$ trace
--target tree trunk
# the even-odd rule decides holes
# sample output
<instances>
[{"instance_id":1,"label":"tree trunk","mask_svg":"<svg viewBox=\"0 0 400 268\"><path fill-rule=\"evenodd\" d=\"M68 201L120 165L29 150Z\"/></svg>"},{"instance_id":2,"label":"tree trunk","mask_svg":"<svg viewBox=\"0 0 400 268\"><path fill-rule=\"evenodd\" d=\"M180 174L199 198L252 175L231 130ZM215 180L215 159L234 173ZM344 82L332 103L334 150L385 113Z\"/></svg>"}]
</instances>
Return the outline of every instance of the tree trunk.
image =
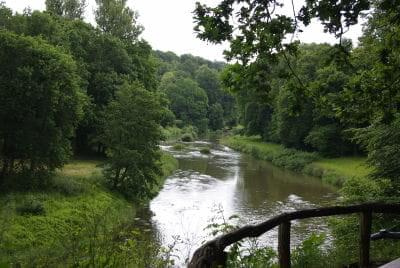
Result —
<instances>
[{"instance_id":1,"label":"tree trunk","mask_svg":"<svg viewBox=\"0 0 400 268\"><path fill-rule=\"evenodd\" d=\"M0 188L2 188L1 185L2 187L4 183L5 173L5 165L4 167L5 163L3 159L2 164L2 168L0 174Z\"/></svg>"},{"instance_id":2,"label":"tree trunk","mask_svg":"<svg viewBox=\"0 0 400 268\"><path fill-rule=\"evenodd\" d=\"M0 176L0 186L2 186L3 185L8 174L9 164L9 163L7 159L3 159L2 164L2 170Z\"/></svg>"},{"instance_id":3,"label":"tree trunk","mask_svg":"<svg viewBox=\"0 0 400 268\"><path fill-rule=\"evenodd\" d=\"M113 182L113 188L116 189L117 189L117 186L120 176L121 169L117 169L114 181Z\"/></svg>"}]
</instances>

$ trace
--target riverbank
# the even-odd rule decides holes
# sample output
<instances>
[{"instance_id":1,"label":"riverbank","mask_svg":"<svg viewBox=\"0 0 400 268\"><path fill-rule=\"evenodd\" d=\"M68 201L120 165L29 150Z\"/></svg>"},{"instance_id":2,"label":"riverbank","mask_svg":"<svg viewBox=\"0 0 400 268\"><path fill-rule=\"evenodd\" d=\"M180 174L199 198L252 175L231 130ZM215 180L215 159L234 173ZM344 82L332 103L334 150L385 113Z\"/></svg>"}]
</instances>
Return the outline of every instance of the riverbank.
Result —
<instances>
[{"instance_id":1,"label":"riverbank","mask_svg":"<svg viewBox=\"0 0 400 268\"><path fill-rule=\"evenodd\" d=\"M138 235L127 227L132 225L136 212L140 205L131 203L120 195L107 189L101 171L102 162L93 160L74 160L57 173L50 189L28 192L22 192L3 194L0 199L0 267L6 267L17 264L33 266L52 266L61 263L66 266L85 265L103 266L108 263L119 264L136 263L140 257L138 251L131 251L138 245L134 243ZM166 177L172 173L177 167L177 161L170 155L163 153L161 161L164 176L159 178L160 185L162 185ZM155 193L160 190L162 186L153 189ZM151 248L155 253L157 249Z\"/></svg>"},{"instance_id":2,"label":"riverbank","mask_svg":"<svg viewBox=\"0 0 400 268\"><path fill-rule=\"evenodd\" d=\"M255 158L272 162L276 166L317 177L322 179L322 181L338 187L341 187L346 180L351 177L362 177L367 176L370 170L365 163L366 158L362 157L323 158L314 153L305 152L286 148L278 144L264 142L258 137L248 137L235 135L237 136L229 136L221 138L220 143L242 152L250 154Z\"/></svg>"}]
</instances>

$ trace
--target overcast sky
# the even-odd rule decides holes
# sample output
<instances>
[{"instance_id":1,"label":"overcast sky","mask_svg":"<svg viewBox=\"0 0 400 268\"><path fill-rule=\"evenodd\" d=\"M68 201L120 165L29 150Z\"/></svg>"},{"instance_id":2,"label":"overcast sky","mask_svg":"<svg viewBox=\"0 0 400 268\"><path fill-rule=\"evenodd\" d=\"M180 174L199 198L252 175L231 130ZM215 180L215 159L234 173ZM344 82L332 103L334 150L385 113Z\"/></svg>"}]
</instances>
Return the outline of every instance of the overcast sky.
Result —
<instances>
[{"instance_id":1,"label":"overcast sky","mask_svg":"<svg viewBox=\"0 0 400 268\"><path fill-rule=\"evenodd\" d=\"M222 52L225 46L208 44L196 38L193 29L193 23L192 12L195 6L195 2L199 1L206 4L214 5L220 1L217 0L128 0L128 6L139 12L139 23L146 27L142 37L148 41L154 49L165 51L172 51L179 55L187 53L213 60L223 60ZM334 37L323 32L322 27L319 23L315 22L310 27L306 28L302 34L297 37L302 41L308 43L312 42L321 43L326 42L334 44L338 42ZM16 11L21 12L28 6L33 10L45 10L45 0L5 0L6 5ZM85 20L94 24L94 17L93 12L95 5L95 0L87 0L88 5L86 12ZM357 26L352 27L346 36L356 42L361 33L361 26ZM300 8L304 0L294 0L296 8Z\"/></svg>"}]
</instances>

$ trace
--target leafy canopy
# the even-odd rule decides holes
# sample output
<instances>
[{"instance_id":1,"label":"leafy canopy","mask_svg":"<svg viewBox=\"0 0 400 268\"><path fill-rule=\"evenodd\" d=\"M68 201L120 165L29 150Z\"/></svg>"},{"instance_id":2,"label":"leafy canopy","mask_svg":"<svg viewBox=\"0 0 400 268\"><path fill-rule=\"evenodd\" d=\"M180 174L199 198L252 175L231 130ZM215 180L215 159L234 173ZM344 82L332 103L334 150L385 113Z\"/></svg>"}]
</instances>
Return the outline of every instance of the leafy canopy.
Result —
<instances>
[{"instance_id":1,"label":"leafy canopy","mask_svg":"<svg viewBox=\"0 0 400 268\"><path fill-rule=\"evenodd\" d=\"M158 162L160 155L158 144L162 137L160 125L164 109L161 106L159 98L156 94L145 90L141 84L137 83L127 84L126 82L116 93L115 99L108 104L105 114L103 129L102 141L106 147L106 153L108 157L106 166L104 170L105 175L112 187L130 198L139 199L143 199L152 196L152 189L157 183L157 177L161 175L161 170Z\"/></svg>"},{"instance_id":2,"label":"leafy canopy","mask_svg":"<svg viewBox=\"0 0 400 268\"><path fill-rule=\"evenodd\" d=\"M39 38L20 36L4 30L0 30L0 63L0 91L0 142L1 178L10 177L14 174L27 172L33 176L38 172L48 173L64 164L71 152L70 140L82 114L83 95L78 86L78 78L75 64L71 57Z\"/></svg>"}]
</instances>

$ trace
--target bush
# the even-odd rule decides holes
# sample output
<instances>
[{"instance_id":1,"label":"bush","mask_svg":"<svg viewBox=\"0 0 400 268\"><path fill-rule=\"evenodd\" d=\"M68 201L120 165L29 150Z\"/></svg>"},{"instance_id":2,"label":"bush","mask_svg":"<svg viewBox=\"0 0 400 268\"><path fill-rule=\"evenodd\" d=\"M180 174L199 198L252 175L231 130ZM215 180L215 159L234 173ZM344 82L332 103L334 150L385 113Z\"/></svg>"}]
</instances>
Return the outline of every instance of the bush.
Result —
<instances>
[{"instance_id":1,"label":"bush","mask_svg":"<svg viewBox=\"0 0 400 268\"><path fill-rule=\"evenodd\" d=\"M232 134L235 135L243 135L245 131L244 127L241 125L239 125L232 128Z\"/></svg>"},{"instance_id":2,"label":"bush","mask_svg":"<svg viewBox=\"0 0 400 268\"><path fill-rule=\"evenodd\" d=\"M342 140L340 131L339 127L335 124L330 124L323 126L314 126L305 139L305 143L309 145L317 151L326 156L333 156L342 155L345 148L351 146L346 146L345 142Z\"/></svg>"},{"instance_id":3,"label":"bush","mask_svg":"<svg viewBox=\"0 0 400 268\"><path fill-rule=\"evenodd\" d=\"M186 133L182 135L181 140L184 142L190 142L194 141L194 137L190 134L188 133Z\"/></svg>"},{"instance_id":4,"label":"bush","mask_svg":"<svg viewBox=\"0 0 400 268\"><path fill-rule=\"evenodd\" d=\"M275 165L299 172L303 170L305 166L311 163L317 159L318 158L317 154L313 153L304 152L292 149L283 149L283 150L279 152L273 157L272 162Z\"/></svg>"},{"instance_id":5,"label":"bush","mask_svg":"<svg viewBox=\"0 0 400 268\"><path fill-rule=\"evenodd\" d=\"M162 128L163 139L167 141L173 140L177 140L180 137L181 133L181 129L176 127L165 127L167 128Z\"/></svg>"},{"instance_id":6,"label":"bush","mask_svg":"<svg viewBox=\"0 0 400 268\"><path fill-rule=\"evenodd\" d=\"M18 214L23 215L44 215L45 213L45 209L42 203L39 201L33 198L30 198L16 208Z\"/></svg>"},{"instance_id":7,"label":"bush","mask_svg":"<svg viewBox=\"0 0 400 268\"><path fill-rule=\"evenodd\" d=\"M10 175L7 179L3 186L6 190L10 191L14 190L21 191L29 191L41 189L49 187L51 183L52 177L54 173L49 171L45 169L40 169L33 171L26 169L21 169L18 173Z\"/></svg>"},{"instance_id":8,"label":"bush","mask_svg":"<svg viewBox=\"0 0 400 268\"><path fill-rule=\"evenodd\" d=\"M294 268L298 267L300 268L313 267L317 268L320 267L330 267L331 262L328 257L326 252L323 250L323 246L325 238L323 235L318 235L312 234L309 238L303 241L302 244L297 247L292 253L292 265Z\"/></svg>"},{"instance_id":9,"label":"bush","mask_svg":"<svg viewBox=\"0 0 400 268\"><path fill-rule=\"evenodd\" d=\"M211 154L211 152L209 148L207 146L206 148L202 148L200 151L201 154Z\"/></svg>"},{"instance_id":10,"label":"bush","mask_svg":"<svg viewBox=\"0 0 400 268\"><path fill-rule=\"evenodd\" d=\"M348 179L347 177L341 176L335 173L330 171L325 171L321 178L323 182L337 187L341 188L343 185Z\"/></svg>"},{"instance_id":11,"label":"bush","mask_svg":"<svg viewBox=\"0 0 400 268\"><path fill-rule=\"evenodd\" d=\"M186 146L185 145L181 143L176 143L178 144L174 144L173 147L174 150L183 150Z\"/></svg>"}]
</instances>

